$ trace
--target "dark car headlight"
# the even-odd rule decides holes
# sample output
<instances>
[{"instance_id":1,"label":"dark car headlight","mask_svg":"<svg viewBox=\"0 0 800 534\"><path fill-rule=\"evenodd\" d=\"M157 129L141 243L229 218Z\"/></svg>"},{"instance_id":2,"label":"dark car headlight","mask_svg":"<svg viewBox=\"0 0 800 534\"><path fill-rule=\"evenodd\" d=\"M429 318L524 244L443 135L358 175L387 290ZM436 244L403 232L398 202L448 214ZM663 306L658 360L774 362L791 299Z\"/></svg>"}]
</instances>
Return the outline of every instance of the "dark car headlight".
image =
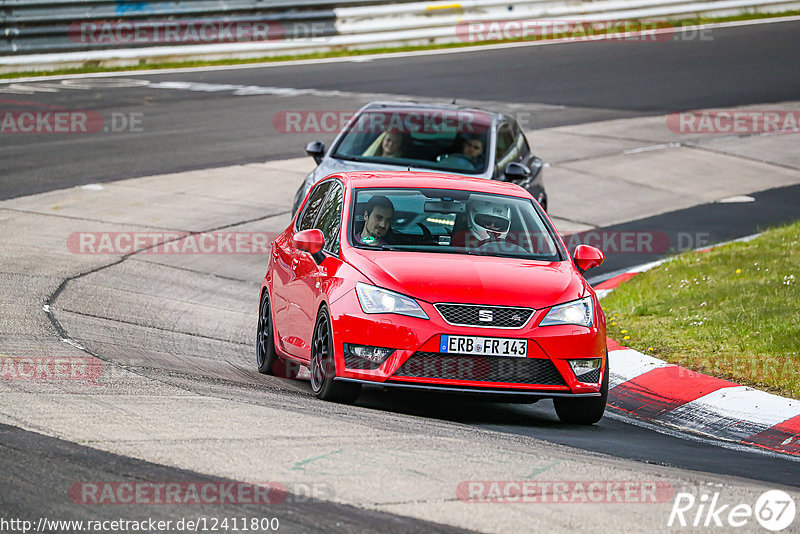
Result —
<instances>
[{"instance_id":1,"label":"dark car headlight","mask_svg":"<svg viewBox=\"0 0 800 534\"><path fill-rule=\"evenodd\" d=\"M357 345L345 342L344 347L345 354L353 356L370 361L371 362L380 365L390 356L396 351L394 349L362 345Z\"/></svg>"},{"instance_id":2,"label":"dark car headlight","mask_svg":"<svg viewBox=\"0 0 800 534\"><path fill-rule=\"evenodd\" d=\"M573 359L567 360L577 380L588 383L593 383L599 381L599 369L601 365L601 358L583 358L581 359Z\"/></svg>"}]
</instances>

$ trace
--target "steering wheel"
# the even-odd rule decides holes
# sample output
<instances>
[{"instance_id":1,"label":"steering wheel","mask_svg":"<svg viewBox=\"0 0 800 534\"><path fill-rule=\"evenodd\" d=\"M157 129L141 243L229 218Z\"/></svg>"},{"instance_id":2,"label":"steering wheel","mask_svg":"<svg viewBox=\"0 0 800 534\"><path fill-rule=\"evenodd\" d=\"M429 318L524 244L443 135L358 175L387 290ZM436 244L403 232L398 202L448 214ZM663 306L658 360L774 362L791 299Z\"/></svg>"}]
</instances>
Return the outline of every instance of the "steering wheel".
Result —
<instances>
[{"instance_id":1,"label":"steering wheel","mask_svg":"<svg viewBox=\"0 0 800 534\"><path fill-rule=\"evenodd\" d=\"M423 237L425 241L433 241L433 235L431 231L422 223L418 222L417 225L421 228L423 233Z\"/></svg>"},{"instance_id":2,"label":"steering wheel","mask_svg":"<svg viewBox=\"0 0 800 534\"><path fill-rule=\"evenodd\" d=\"M475 164L472 158L464 154L456 153L452 153L450 154L442 154L436 157L436 162L440 163L445 162L451 163L457 168L467 169L471 170L475 168Z\"/></svg>"}]
</instances>

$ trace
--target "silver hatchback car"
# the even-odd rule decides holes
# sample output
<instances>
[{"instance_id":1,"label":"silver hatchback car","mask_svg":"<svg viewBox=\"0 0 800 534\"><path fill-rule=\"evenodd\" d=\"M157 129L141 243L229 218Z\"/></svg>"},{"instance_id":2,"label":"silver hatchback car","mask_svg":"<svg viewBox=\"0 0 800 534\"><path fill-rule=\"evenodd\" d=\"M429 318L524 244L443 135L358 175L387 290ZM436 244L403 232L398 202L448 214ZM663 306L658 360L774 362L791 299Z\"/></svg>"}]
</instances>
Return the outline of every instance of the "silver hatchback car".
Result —
<instances>
[{"instance_id":1,"label":"silver hatchback car","mask_svg":"<svg viewBox=\"0 0 800 534\"><path fill-rule=\"evenodd\" d=\"M514 117L501 113L452 105L436 105L394 102L372 102L358 111L334 140L329 151L322 142L315 141L306 145L306 153L315 159L318 165L304 180L294 197L293 214L297 210L313 184L334 172L382 170L416 170L435 171L516 183L528 191L547 210L547 197L542 178L543 161L532 154L523 131Z\"/></svg>"}]
</instances>

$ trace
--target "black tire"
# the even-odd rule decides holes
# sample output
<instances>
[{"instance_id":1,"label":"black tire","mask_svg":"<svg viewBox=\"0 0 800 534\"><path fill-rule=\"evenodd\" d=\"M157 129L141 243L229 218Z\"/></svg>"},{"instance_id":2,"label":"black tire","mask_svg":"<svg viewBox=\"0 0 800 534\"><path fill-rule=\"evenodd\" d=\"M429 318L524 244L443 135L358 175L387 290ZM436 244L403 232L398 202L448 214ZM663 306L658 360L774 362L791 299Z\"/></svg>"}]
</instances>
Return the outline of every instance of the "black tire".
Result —
<instances>
[{"instance_id":1,"label":"black tire","mask_svg":"<svg viewBox=\"0 0 800 534\"><path fill-rule=\"evenodd\" d=\"M569 424L591 425L598 422L603 416L607 402L609 385L609 374L608 355L606 358L606 366L601 387L601 397L577 398L555 398L554 401L555 410L561 422Z\"/></svg>"},{"instance_id":2,"label":"black tire","mask_svg":"<svg viewBox=\"0 0 800 534\"><path fill-rule=\"evenodd\" d=\"M311 348L310 366L312 391L318 399L344 403L353 403L360 394L361 384L348 382L334 381L335 371L333 336L330 316L326 308L322 307L319 311L315 325Z\"/></svg>"},{"instance_id":3,"label":"black tire","mask_svg":"<svg viewBox=\"0 0 800 534\"><path fill-rule=\"evenodd\" d=\"M274 331L272 321L271 307L268 290L264 289L259 308L259 315L257 331L256 348L256 362L259 373L271 375L273 372L273 367L278 357L275 347L274 340Z\"/></svg>"}]
</instances>

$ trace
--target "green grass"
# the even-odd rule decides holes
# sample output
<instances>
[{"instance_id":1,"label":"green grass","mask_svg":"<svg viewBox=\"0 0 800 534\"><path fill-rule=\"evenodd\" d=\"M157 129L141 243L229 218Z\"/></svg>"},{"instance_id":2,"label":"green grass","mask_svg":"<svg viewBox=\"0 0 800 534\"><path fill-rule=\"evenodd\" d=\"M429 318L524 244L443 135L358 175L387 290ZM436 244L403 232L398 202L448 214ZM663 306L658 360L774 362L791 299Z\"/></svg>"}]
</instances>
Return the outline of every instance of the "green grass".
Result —
<instances>
[{"instance_id":1,"label":"green grass","mask_svg":"<svg viewBox=\"0 0 800 534\"><path fill-rule=\"evenodd\" d=\"M192 61L150 63L144 62L137 65L113 67L102 66L98 64L88 64L80 68L60 69L53 70L4 73L0 74L0 79L34 76L62 75L101 72L114 72L159 69L233 65L342 57L352 57L375 54L458 48L546 39L547 35L522 39L481 41L473 43L462 42L413 46L383 47L359 50L336 50L308 54L288 55L241 59L236 58L208 61L202 60ZM734 21L789 17L800 15L800 11L793 10L779 13L765 13L751 12L733 16L712 18L700 17L670 20L668 26L675 27ZM603 34L599 30L596 34ZM634 24L638 21L630 21Z\"/></svg>"},{"instance_id":2,"label":"green grass","mask_svg":"<svg viewBox=\"0 0 800 534\"><path fill-rule=\"evenodd\" d=\"M794 398L800 398L800 221L787 226L771 229L752 241L726 245L707 252L688 252L624 283L605 298L602 304L608 318L608 334L622 344L693 370Z\"/></svg>"}]
</instances>

